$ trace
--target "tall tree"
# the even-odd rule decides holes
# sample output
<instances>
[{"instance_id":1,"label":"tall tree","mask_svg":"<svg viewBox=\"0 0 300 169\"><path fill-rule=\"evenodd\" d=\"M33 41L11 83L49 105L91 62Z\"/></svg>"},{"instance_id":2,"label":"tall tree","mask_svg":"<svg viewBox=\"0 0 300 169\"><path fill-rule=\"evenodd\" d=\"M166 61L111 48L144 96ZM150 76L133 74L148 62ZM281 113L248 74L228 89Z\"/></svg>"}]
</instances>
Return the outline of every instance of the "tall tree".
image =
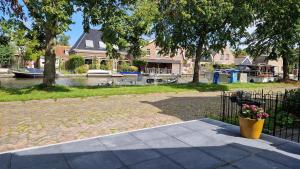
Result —
<instances>
[{"instance_id":1,"label":"tall tree","mask_svg":"<svg viewBox=\"0 0 300 169\"><path fill-rule=\"evenodd\" d=\"M246 27L252 22L252 10L244 1L236 0L183 0L179 1L175 0L159 0L160 14L160 18L158 18L156 26L156 41L158 46L162 47L162 53L170 53L173 55L177 54L178 49L182 48L186 50L186 55L191 57L195 56L195 63L194 68L193 83L199 83L199 64L201 57L205 56L210 54L210 50L220 51L230 42L233 46L243 35L244 37Z\"/></svg>"},{"instance_id":2,"label":"tall tree","mask_svg":"<svg viewBox=\"0 0 300 169\"><path fill-rule=\"evenodd\" d=\"M69 29L69 26L72 22L71 17L74 12L74 2L71 0L23 0L24 4L28 8L29 14L35 24L39 26L45 33L45 62L44 75L43 84L46 86L52 86L55 82L55 76L56 72L55 67L55 62L56 60L54 48L55 44L55 38L60 34L64 32Z\"/></svg>"},{"instance_id":3,"label":"tall tree","mask_svg":"<svg viewBox=\"0 0 300 169\"><path fill-rule=\"evenodd\" d=\"M273 0L271 1L253 1L253 5L255 9L256 17L255 23L256 29L251 35L248 39L249 46L248 49L253 56L259 56L262 54L267 54L269 55L268 59L276 59L280 57L283 59L283 80L287 80L289 77L289 66L293 56L292 52L296 47L300 40L299 29L297 31L297 22L300 17L300 0Z\"/></svg>"},{"instance_id":4,"label":"tall tree","mask_svg":"<svg viewBox=\"0 0 300 169\"><path fill-rule=\"evenodd\" d=\"M57 36L56 43L59 45L68 46L69 44L70 36L63 34L61 34Z\"/></svg>"},{"instance_id":5,"label":"tall tree","mask_svg":"<svg viewBox=\"0 0 300 169\"><path fill-rule=\"evenodd\" d=\"M85 30L88 31L90 24L100 26L100 29L103 33L103 40L106 44L107 50L110 57L114 58L119 56L118 50L126 49L129 53L135 57L139 57L143 54L140 47L146 44L142 37L144 35L150 34L154 19L158 11L157 4L154 0L120 0L90 1L78 0L78 5L83 7L84 19Z\"/></svg>"}]
</instances>

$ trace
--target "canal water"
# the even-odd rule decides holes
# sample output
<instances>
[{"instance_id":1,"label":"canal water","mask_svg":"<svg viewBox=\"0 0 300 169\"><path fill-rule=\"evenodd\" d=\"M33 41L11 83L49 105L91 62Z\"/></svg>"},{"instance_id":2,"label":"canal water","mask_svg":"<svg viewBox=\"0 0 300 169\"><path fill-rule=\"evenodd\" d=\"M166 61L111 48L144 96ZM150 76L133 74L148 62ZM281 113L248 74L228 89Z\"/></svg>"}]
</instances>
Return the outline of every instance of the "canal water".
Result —
<instances>
[{"instance_id":1,"label":"canal water","mask_svg":"<svg viewBox=\"0 0 300 169\"><path fill-rule=\"evenodd\" d=\"M56 84L60 85L69 86L106 86L114 84L115 85L143 85L148 84L146 80L152 77L145 76L141 76L139 77L60 77L56 79ZM23 88L32 86L37 85L42 83L42 78L30 79L32 78L2 78L4 77L0 78L0 86L6 88ZM191 81L193 77L189 76L184 76L186 77L181 77L177 78L177 83L187 83ZM174 78L175 77L161 77L162 81L158 81L157 83L168 83L173 82Z\"/></svg>"}]
</instances>

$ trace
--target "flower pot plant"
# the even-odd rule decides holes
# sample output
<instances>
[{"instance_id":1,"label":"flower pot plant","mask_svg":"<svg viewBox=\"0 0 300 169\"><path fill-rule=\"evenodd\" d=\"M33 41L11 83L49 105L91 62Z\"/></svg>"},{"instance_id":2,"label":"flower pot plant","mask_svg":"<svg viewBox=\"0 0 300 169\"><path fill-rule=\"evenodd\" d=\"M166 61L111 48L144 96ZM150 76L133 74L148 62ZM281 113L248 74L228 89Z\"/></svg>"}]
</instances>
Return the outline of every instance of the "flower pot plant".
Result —
<instances>
[{"instance_id":1,"label":"flower pot plant","mask_svg":"<svg viewBox=\"0 0 300 169\"><path fill-rule=\"evenodd\" d=\"M263 128L264 122L265 119L269 117L269 114L265 112L264 111L263 109L255 105L242 104L242 110L239 117L240 128L240 132L243 137L254 139L259 139Z\"/></svg>"}]
</instances>

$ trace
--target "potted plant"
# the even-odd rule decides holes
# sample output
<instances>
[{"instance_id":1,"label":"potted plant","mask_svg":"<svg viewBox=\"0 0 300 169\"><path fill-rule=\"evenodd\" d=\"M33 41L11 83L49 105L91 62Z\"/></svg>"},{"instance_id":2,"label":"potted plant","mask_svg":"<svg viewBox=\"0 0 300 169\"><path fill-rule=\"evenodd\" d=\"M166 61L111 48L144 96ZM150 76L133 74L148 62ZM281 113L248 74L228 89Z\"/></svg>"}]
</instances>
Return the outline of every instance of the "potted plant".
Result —
<instances>
[{"instance_id":1,"label":"potted plant","mask_svg":"<svg viewBox=\"0 0 300 169\"><path fill-rule=\"evenodd\" d=\"M264 111L263 109L255 105L243 104L242 106L242 110L239 117L240 128L240 132L243 137L254 139L259 139L263 128L264 123L264 119L268 118L269 116L269 114L265 112Z\"/></svg>"}]
</instances>

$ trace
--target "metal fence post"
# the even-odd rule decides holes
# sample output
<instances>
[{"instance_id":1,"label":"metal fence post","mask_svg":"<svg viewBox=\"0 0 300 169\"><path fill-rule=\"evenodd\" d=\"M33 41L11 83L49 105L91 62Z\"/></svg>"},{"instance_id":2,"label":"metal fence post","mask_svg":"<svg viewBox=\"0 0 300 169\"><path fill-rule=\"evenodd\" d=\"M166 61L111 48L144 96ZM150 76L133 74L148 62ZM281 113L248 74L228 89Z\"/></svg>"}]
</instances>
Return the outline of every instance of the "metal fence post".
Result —
<instances>
[{"instance_id":1,"label":"metal fence post","mask_svg":"<svg viewBox=\"0 0 300 169\"><path fill-rule=\"evenodd\" d=\"M276 130L276 123L277 119L275 118L277 118L278 104L278 96L279 98L278 94L276 94L275 107L274 117L273 128L273 136L275 136Z\"/></svg>"},{"instance_id":2,"label":"metal fence post","mask_svg":"<svg viewBox=\"0 0 300 169\"><path fill-rule=\"evenodd\" d=\"M222 120L224 123L225 119L225 93L223 90L222 95Z\"/></svg>"}]
</instances>

